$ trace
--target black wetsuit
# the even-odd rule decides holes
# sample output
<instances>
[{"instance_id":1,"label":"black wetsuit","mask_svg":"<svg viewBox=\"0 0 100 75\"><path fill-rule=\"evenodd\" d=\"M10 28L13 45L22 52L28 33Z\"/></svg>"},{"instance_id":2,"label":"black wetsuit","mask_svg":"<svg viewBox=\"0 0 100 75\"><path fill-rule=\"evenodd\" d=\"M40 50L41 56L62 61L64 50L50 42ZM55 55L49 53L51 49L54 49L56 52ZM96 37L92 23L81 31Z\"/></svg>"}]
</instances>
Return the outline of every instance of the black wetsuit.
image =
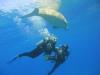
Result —
<instances>
[{"instance_id":1,"label":"black wetsuit","mask_svg":"<svg viewBox=\"0 0 100 75\"><path fill-rule=\"evenodd\" d=\"M46 55L50 55L55 48L55 44L57 44L51 40L47 40L42 42L38 45L37 46L34 50L33 50L29 52L27 52L20 54L14 58L10 61L7 63L11 63L17 59L21 57L25 56L33 58L37 57L43 53Z\"/></svg>"}]
</instances>

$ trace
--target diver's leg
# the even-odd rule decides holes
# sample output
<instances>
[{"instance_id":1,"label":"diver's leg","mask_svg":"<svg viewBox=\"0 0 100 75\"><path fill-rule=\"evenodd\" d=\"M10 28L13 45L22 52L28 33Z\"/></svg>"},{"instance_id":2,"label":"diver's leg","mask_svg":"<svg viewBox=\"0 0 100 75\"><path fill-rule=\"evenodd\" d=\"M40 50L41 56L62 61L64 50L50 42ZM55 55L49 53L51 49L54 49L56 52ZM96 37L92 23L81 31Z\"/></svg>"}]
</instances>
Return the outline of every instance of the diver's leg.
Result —
<instances>
[{"instance_id":1,"label":"diver's leg","mask_svg":"<svg viewBox=\"0 0 100 75\"><path fill-rule=\"evenodd\" d=\"M43 53L45 51L41 48L36 48L30 52L28 56L32 58L35 58Z\"/></svg>"},{"instance_id":2,"label":"diver's leg","mask_svg":"<svg viewBox=\"0 0 100 75\"><path fill-rule=\"evenodd\" d=\"M9 64L20 58L24 56L29 56L30 54L30 52L26 52L21 54L20 54L15 57L10 61L7 63Z\"/></svg>"},{"instance_id":3,"label":"diver's leg","mask_svg":"<svg viewBox=\"0 0 100 75\"><path fill-rule=\"evenodd\" d=\"M41 49L35 48L37 49L32 50L34 51L28 52L27 52L20 54L14 58L10 61L7 63L11 63L17 59L25 56L29 57L34 58L38 56L43 53L43 50Z\"/></svg>"},{"instance_id":4,"label":"diver's leg","mask_svg":"<svg viewBox=\"0 0 100 75\"><path fill-rule=\"evenodd\" d=\"M60 63L55 63L54 68L53 66L52 70L47 74L50 75L62 64Z\"/></svg>"}]
</instances>

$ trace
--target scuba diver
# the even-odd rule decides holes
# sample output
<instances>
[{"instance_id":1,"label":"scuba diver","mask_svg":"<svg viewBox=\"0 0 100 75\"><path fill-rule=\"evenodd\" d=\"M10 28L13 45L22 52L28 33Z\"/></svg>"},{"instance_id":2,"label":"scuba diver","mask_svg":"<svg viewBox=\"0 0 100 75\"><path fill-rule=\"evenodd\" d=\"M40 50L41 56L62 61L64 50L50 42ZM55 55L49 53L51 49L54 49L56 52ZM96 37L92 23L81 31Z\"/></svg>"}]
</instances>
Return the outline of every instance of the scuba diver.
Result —
<instances>
[{"instance_id":1,"label":"scuba diver","mask_svg":"<svg viewBox=\"0 0 100 75\"><path fill-rule=\"evenodd\" d=\"M69 56L68 45L64 44L66 45L62 45L62 46L58 48L57 46L55 50L56 50L55 54L56 53L54 56L50 55L52 56L48 56L48 61L54 61L54 63L55 63L53 68L52 69L48 74L49 75L50 75L62 64L63 64L68 57Z\"/></svg>"},{"instance_id":2,"label":"scuba diver","mask_svg":"<svg viewBox=\"0 0 100 75\"><path fill-rule=\"evenodd\" d=\"M63 45L59 47L55 47L57 41L55 37L54 36L50 36L48 37L47 37L38 43L36 48L33 50L32 51L23 53L18 55L10 61L7 63L9 64L13 62L17 59L25 56L32 58L36 58L37 57L43 53L44 53L44 55L48 62L49 61L53 61L54 65L54 66L50 72L49 71L48 75L51 75L59 66L65 62L67 56L67 59L69 55L68 46L69 45ZM54 51L54 55L52 54Z\"/></svg>"},{"instance_id":3,"label":"scuba diver","mask_svg":"<svg viewBox=\"0 0 100 75\"><path fill-rule=\"evenodd\" d=\"M44 53L45 57L49 56L52 52L54 49L55 51L56 40L57 42L56 38L56 36L55 38L52 34L51 36L45 38L38 43L36 48L33 50L32 51L23 53L18 55L10 61L7 63L11 63L17 59L25 56L32 58L35 58L43 53Z\"/></svg>"}]
</instances>

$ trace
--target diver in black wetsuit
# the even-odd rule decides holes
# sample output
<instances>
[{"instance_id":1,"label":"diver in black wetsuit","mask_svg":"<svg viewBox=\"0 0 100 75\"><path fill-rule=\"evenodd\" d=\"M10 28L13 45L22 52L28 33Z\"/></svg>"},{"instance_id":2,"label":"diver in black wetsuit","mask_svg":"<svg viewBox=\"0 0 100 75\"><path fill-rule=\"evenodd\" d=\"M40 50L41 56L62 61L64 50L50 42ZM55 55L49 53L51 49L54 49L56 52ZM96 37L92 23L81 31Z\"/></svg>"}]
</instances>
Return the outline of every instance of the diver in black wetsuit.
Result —
<instances>
[{"instance_id":1,"label":"diver in black wetsuit","mask_svg":"<svg viewBox=\"0 0 100 75\"><path fill-rule=\"evenodd\" d=\"M45 56L47 60L48 61L53 61L54 65L53 69L47 74L50 75L59 67L59 66L65 62L67 56L67 59L69 54L68 49L68 45L62 45L62 46L58 48L59 47L55 47L56 43L56 38L54 37L48 37L38 43L36 48L33 50L29 52L27 52L20 54L10 61L7 63L11 63L17 59L22 57L25 56L29 57L34 58L42 54L43 52ZM56 54L52 55L52 53L53 52Z\"/></svg>"},{"instance_id":2,"label":"diver in black wetsuit","mask_svg":"<svg viewBox=\"0 0 100 75\"><path fill-rule=\"evenodd\" d=\"M27 52L20 54L14 58L10 61L7 63L11 63L17 59L22 57L25 56L29 57L34 58L42 54L43 52L45 56L49 56L52 52L54 50L55 50L56 41L56 37L52 36L48 36L50 37L47 37L38 43L36 48L33 50L29 52Z\"/></svg>"},{"instance_id":3,"label":"diver in black wetsuit","mask_svg":"<svg viewBox=\"0 0 100 75\"><path fill-rule=\"evenodd\" d=\"M48 60L53 61L55 62L53 63L55 63L53 68L52 69L48 74L49 75L51 75L59 66L65 62L66 58L68 58L69 54L68 47L68 45L63 45L59 48L54 49L57 51L54 53L57 53L53 56L48 56Z\"/></svg>"}]
</instances>

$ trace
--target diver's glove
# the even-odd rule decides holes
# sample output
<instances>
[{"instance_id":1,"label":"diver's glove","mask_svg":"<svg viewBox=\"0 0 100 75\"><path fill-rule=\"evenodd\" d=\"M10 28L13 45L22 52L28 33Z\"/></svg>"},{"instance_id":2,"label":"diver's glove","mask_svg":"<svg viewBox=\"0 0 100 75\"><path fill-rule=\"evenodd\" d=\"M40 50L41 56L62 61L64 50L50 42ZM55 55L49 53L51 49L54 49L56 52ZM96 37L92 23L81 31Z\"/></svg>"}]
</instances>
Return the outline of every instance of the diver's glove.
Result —
<instances>
[{"instance_id":1,"label":"diver's glove","mask_svg":"<svg viewBox=\"0 0 100 75\"><path fill-rule=\"evenodd\" d=\"M49 59L50 55L44 55L47 62Z\"/></svg>"}]
</instances>

